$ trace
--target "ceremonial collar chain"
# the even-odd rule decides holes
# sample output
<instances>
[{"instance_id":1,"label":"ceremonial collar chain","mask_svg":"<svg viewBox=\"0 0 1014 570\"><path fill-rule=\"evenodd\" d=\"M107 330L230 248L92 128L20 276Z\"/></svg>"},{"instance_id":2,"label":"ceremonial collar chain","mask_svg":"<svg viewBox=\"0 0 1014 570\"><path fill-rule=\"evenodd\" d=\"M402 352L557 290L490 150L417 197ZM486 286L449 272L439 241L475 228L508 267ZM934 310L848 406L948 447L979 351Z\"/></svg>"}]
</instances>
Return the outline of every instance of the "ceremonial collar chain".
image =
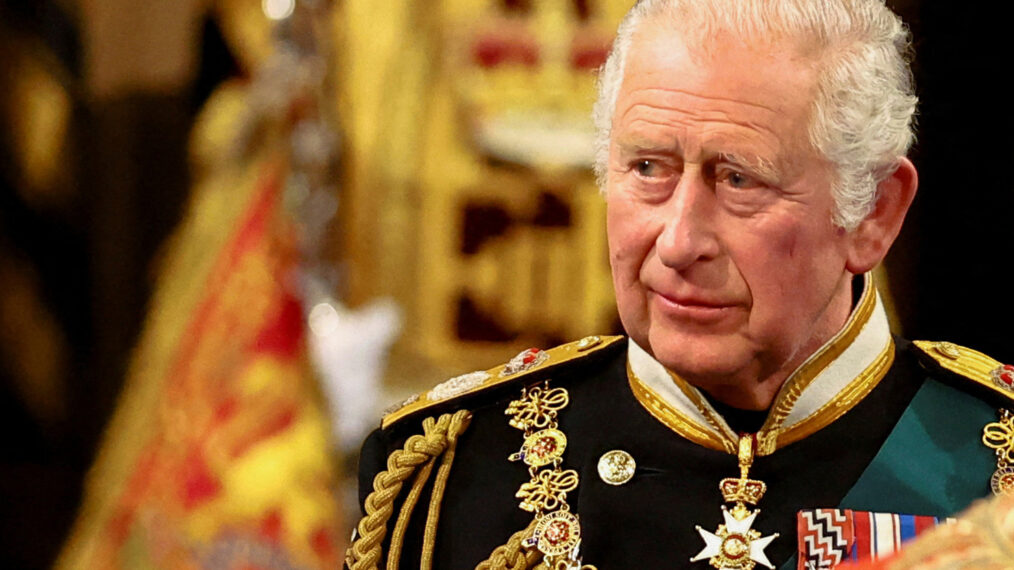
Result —
<instances>
[{"instance_id":1,"label":"ceremonial collar chain","mask_svg":"<svg viewBox=\"0 0 1014 570\"><path fill-rule=\"evenodd\" d=\"M711 566L721 570L752 570L757 563L774 568L763 551L778 534L765 537L751 528L760 510L750 510L747 505L756 506L766 491L766 483L748 477L755 457L768 455L780 448L811 435L839 418L867 395L882 379L893 362L894 346L882 304L869 276L864 276L863 292L847 323L838 334L807 359L785 382L776 396L767 420L756 434L737 434L696 388L668 370L633 341L629 344L627 370L631 388L638 401L657 419L685 438L706 447L738 455L740 478L725 478L718 484L724 501L733 504L732 509L722 506L723 524L713 533L696 526L706 545L691 561L708 559Z\"/></svg>"},{"instance_id":2,"label":"ceremonial collar chain","mask_svg":"<svg viewBox=\"0 0 1014 570\"><path fill-rule=\"evenodd\" d=\"M562 457L567 445L566 435L558 429L557 413L569 404L569 395L566 389L558 387L550 388L548 379L542 385L523 388L521 398L511 402L505 412L511 426L524 432L524 441L520 450L509 457L509 461L523 461L528 467L530 481L522 484L515 496L521 500L519 507L535 515L535 526L532 534L524 543L524 547L538 549L545 556L537 569L564 570L596 570L594 566L582 565L580 555L581 527L577 515L571 512L566 495L578 487L579 474L573 469L562 470Z\"/></svg>"}]
</instances>

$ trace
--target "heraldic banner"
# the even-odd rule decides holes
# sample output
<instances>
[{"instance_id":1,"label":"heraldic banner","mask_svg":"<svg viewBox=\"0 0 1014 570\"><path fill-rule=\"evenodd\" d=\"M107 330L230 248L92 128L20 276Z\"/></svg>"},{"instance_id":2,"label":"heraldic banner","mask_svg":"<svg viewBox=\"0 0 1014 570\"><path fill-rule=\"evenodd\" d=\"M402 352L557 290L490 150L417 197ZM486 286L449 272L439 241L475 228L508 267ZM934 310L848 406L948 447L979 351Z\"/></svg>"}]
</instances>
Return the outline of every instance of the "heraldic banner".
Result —
<instances>
[{"instance_id":1,"label":"heraldic banner","mask_svg":"<svg viewBox=\"0 0 1014 570\"><path fill-rule=\"evenodd\" d=\"M306 362L302 307L291 289L295 262L291 225L281 206L285 161L263 155L224 168L198 185L185 220L171 245L140 344L135 352L123 394L87 483L83 509L56 568L69 569L118 568L217 568L333 568L338 566L337 513L334 471L328 425Z\"/></svg>"}]
</instances>

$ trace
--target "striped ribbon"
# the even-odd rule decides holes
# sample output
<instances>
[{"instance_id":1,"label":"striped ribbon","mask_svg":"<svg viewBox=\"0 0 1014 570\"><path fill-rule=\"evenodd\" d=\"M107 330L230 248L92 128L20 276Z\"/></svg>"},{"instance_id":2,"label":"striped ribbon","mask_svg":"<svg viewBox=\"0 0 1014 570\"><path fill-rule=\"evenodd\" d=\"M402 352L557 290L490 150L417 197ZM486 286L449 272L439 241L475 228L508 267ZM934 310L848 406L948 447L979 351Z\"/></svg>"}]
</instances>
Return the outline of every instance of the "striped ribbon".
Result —
<instances>
[{"instance_id":1,"label":"striped ribbon","mask_svg":"<svg viewBox=\"0 0 1014 570\"><path fill-rule=\"evenodd\" d=\"M878 513L845 509L810 509L801 511L797 514L798 558L798 570L821 570L830 569L845 562L855 562L885 558L901 548L902 543L937 525L940 521L937 517L887 513Z\"/></svg>"}]
</instances>

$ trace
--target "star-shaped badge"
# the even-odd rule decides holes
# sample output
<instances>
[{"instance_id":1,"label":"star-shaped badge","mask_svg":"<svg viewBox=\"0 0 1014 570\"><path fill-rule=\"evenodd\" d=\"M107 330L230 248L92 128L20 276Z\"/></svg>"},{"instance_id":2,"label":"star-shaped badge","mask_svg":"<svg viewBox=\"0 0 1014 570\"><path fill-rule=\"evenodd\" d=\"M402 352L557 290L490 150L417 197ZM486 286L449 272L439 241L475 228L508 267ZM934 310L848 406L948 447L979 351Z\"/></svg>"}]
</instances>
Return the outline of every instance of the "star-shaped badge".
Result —
<instances>
[{"instance_id":1,"label":"star-shaped badge","mask_svg":"<svg viewBox=\"0 0 1014 570\"><path fill-rule=\"evenodd\" d=\"M699 526L695 527L705 541L705 547L695 557L691 558L691 562L707 559L713 567L719 570L752 570L757 563L761 564L769 568L774 568L764 552L769 543L778 537L777 533L763 538L761 533L750 528L760 510L750 512L740 503L735 506L732 513L724 506L722 507L725 524L719 526L715 533L709 532Z\"/></svg>"}]
</instances>

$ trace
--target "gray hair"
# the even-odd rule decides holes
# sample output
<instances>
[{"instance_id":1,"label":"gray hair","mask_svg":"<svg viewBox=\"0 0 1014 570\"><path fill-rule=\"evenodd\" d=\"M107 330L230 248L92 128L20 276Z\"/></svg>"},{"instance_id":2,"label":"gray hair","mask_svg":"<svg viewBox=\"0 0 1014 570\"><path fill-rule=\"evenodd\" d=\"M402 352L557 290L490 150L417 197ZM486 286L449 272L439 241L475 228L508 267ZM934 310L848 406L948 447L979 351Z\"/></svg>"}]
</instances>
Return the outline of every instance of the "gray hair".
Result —
<instances>
[{"instance_id":1,"label":"gray hair","mask_svg":"<svg viewBox=\"0 0 1014 570\"><path fill-rule=\"evenodd\" d=\"M894 172L900 157L906 154L914 139L913 124L917 100L913 92L913 82L908 63L909 32L899 18L878 0L640 0L629 12L619 27L610 56L600 71L598 93L593 115L597 131L595 171L604 191L612 119L624 73L625 63L634 33L648 16L666 16L686 43L704 48L715 30L729 30L744 38L785 38L807 48L819 66L817 93L811 111L808 136L813 147L836 168L832 191L835 201L834 223L851 232L873 209L877 199L876 184Z\"/></svg>"}]
</instances>

